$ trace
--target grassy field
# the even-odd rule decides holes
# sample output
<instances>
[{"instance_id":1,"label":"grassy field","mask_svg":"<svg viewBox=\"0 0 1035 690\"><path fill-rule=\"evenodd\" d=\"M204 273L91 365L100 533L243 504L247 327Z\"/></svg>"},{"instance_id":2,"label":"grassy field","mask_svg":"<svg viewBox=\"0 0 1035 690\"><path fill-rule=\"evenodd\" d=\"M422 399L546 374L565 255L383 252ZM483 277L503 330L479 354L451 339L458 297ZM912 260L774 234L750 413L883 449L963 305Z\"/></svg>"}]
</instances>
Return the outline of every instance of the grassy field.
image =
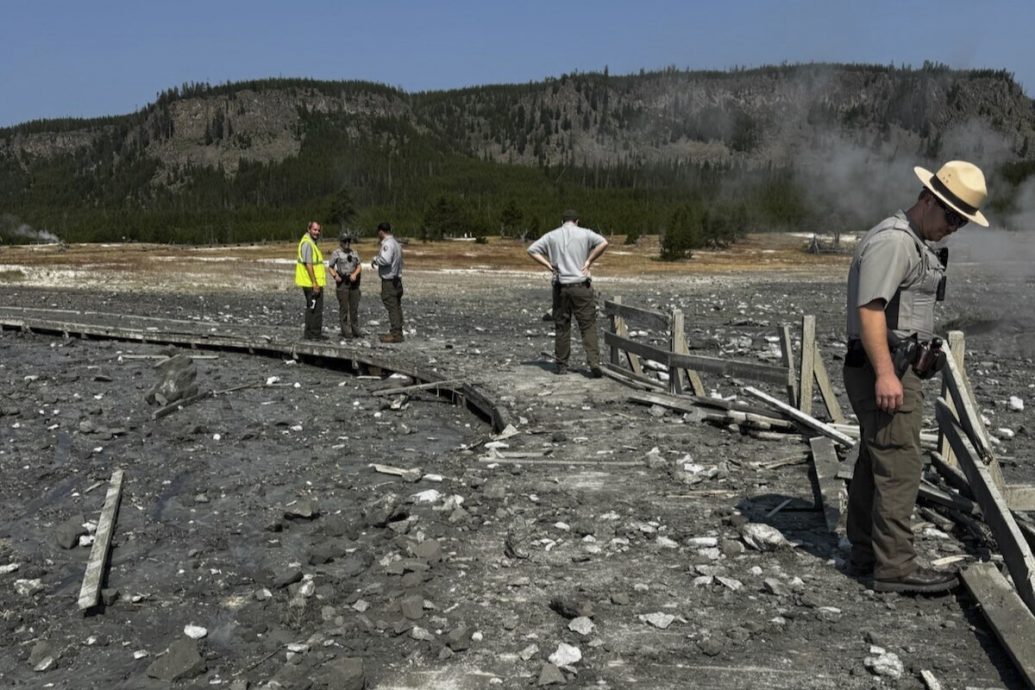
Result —
<instances>
[{"instance_id":1,"label":"grassy field","mask_svg":"<svg viewBox=\"0 0 1035 690\"><path fill-rule=\"evenodd\" d=\"M228 271L228 264L289 262L294 258L295 243L272 243L228 246L183 246L148 244L91 244L0 246L0 282L15 282L25 275L20 269L81 269L116 270L129 273L151 270L159 264L166 272L181 267L196 272L205 268L215 273ZM675 262L663 262L658 259L659 247L657 236L642 237L635 245L626 245L622 236L610 237L611 247L594 267L594 273L603 276L621 276L660 274L795 271L830 268L848 264L848 254L810 254L805 251L807 240L796 236L775 233L751 235L741 242L725 250L695 252L691 259ZM425 242L403 238L407 270L481 270L538 271L527 255L525 245L517 240L491 238L485 243L466 241ZM375 240L363 239L354 247L365 262L369 262L377 248ZM337 244L329 239L319 244L328 257Z\"/></svg>"}]
</instances>

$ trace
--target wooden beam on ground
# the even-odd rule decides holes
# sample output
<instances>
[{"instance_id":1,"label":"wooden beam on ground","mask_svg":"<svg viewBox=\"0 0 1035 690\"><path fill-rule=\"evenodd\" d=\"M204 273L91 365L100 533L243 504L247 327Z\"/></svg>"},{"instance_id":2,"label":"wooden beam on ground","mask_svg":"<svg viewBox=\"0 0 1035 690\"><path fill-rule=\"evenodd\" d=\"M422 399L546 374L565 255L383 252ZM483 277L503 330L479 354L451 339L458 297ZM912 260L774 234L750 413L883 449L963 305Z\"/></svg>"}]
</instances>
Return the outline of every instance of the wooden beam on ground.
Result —
<instances>
[{"instance_id":1,"label":"wooden beam on ground","mask_svg":"<svg viewBox=\"0 0 1035 690\"><path fill-rule=\"evenodd\" d=\"M977 517L981 517L981 509L978 505L966 497L950 492L943 491L926 480L922 480L918 490L918 498L933 504L958 511L963 514Z\"/></svg>"},{"instance_id":2,"label":"wooden beam on ground","mask_svg":"<svg viewBox=\"0 0 1035 690\"><path fill-rule=\"evenodd\" d=\"M936 451L931 451L930 456L932 465L936 470L949 485L956 489L969 498L972 496L968 480L959 467L959 463L954 460L952 464L949 464L942 454ZM948 443L940 429L937 436L947 444ZM950 407L952 409L951 403L947 403Z\"/></svg>"},{"instance_id":3,"label":"wooden beam on ground","mask_svg":"<svg viewBox=\"0 0 1035 690\"><path fill-rule=\"evenodd\" d=\"M948 350L946 357L952 357L959 371L965 373L965 340L963 331L954 330L947 333L948 345ZM958 464L947 440L941 432L939 432L939 451L946 464L951 467L958 469ZM941 390L941 397L948 400L951 411L955 414L957 409L947 394L948 383L943 374Z\"/></svg>"},{"instance_id":4,"label":"wooden beam on ground","mask_svg":"<svg viewBox=\"0 0 1035 690\"><path fill-rule=\"evenodd\" d=\"M705 414L701 407L695 404L691 400L670 395L647 393L632 394L627 396L627 400L638 404L649 405L657 405L671 409L694 415L699 419L703 419Z\"/></svg>"},{"instance_id":5,"label":"wooden beam on ground","mask_svg":"<svg viewBox=\"0 0 1035 690\"><path fill-rule=\"evenodd\" d=\"M785 374L785 383L787 390L789 402L793 406L797 407L799 403L799 399L798 382L795 373L793 346L791 340L790 329L788 325L781 325L778 330L779 340L781 349L782 361L786 369Z\"/></svg>"},{"instance_id":6,"label":"wooden beam on ground","mask_svg":"<svg viewBox=\"0 0 1035 690\"><path fill-rule=\"evenodd\" d=\"M943 399L936 400L936 413L938 421L948 440L969 483L986 522L992 530L1018 593L1031 611L1035 611L1035 557L1010 512L1007 501L991 477L989 469L973 452L952 412Z\"/></svg>"},{"instance_id":7,"label":"wooden beam on ground","mask_svg":"<svg viewBox=\"0 0 1035 690\"><path fill-rule=\"evenodd\" d=\"M610 378L618 381L627 385L637 385L647 389L666 390L667 386L662 382L658 380L650 378L645 375L635 373L616 365L604 362L601 367L604 374Z\"/></svg>"},{"instance_id":8,"label":"wooden beam on ground","mask_svg":"<svg viewBox=\"0 0 1035 690\"><path fill-rule=\"evenodd\" d=\"M826 437L814 437L809 439L816 479L814 490L817 507L822 509L828 531L836 534L843 509L842 495L843 482L837 479L839 462L833 441Z\"/></svg>"},{"instance_id":9,"label":"wooden beam on ground","mask_svg":"<svg viewBox=\"0 0 1035 690\"><path fill-rule=\"evenodd\" d=\"M800 363L799 403L798 409L805 413L812 416L814 365L816 355L815 328L815 315L804 315L802 319L802 341Z\"/></svg>"},{"instance_id":10,"label":"wooden beam on ground","mask_svg":"<svg viewBox=\"0 0 1035 690\"><path fill-rule=\"evenodd\" d=\"M748 386L744 390L749 394L766 402L780 410L792 419L830 438L848 448L856 444L853 439L818 420L783 402L755 388Z\"/></svg>"},{"instance_id":11,"label":"wooden beam on ground","mask_svg":"<svg viewBox=\"0 0 1035 690\"><path fill-rule=\"evenodd\" d=\"M961 576L965 585L980 605L982 612L1002 645L1029 687L1035 687L1035 619L1006 579L993 564L987 562L972 564L962 571Z\"/></svg>"},{"instance_id":12,"label":"wooden beam on ground","mask_svg":"<svg viewBox=\"0 0 1035 690\"><path fill-rule=\"evenodd\" d=\"M82 612L91 609L98 604L109 557L109 552L122 493L124 474L123 470L115 470L112 474L107 494L98 520L96 532L78 600L78 607Z\"/></svg>"},{"instance_id":13,"label":"wooden beam on ground","mask_svg":"<svg viewBox=\"0 0 1035 690\"><path fill-rule=\"evenodd\" d=\"M856 443L853 447L849 449L845 458L841 465L837 475L838 479L850 480L853 478L855 466L858 460L858 456L862 448L862 443Z\"/></svg>"},{"instance_id":14,"label":"wooden beam on ground","mask_svg":"<svg viewBox=\"0 0 1035 690\"><path fill-rule=\"evenodd\" d=\"M462 386L465 381L458 379L436 381L399 387L385 388L372 391L371 396L386 396L398 394L402 394L414 391L432 389L447 388L454 391L458 386Z\"/></svg>"},{"instance_id":15,"label":"wooden beam on ground","mask_svg":"<svg viewBox=\"0 0 1035 690\"><path fill-rule=\"evenodd\" d=\"M1035 485L1029 484L1006 484L1007 500L1011 510L1024 512L1035 511Z\"/></svg>"},{"instance_id":16,"label":"wooden beam on ground","mask_svg":"<svg viewBox=\"0 0 1035 690\"><path fill-rule=\"evenodd\" d=\"M200 400L214 396L215 391L209 390L175 401L155 411L152 415L152 420L157 420L169 415Z\"/></svg>"}]
</instances>

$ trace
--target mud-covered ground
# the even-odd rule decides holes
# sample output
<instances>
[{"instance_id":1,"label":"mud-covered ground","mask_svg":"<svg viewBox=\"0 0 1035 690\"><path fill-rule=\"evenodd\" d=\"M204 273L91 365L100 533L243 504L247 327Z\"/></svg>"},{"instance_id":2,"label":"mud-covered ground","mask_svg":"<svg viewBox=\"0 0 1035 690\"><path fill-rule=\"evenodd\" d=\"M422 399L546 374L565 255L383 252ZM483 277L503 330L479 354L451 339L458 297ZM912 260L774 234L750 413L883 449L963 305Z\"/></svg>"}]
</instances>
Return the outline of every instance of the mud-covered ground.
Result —
<instances>
[{"instance_id":1,"label":"mud-covered ground","mask_svg":"<svg viewBox=\"0 0 1035 690\"><path fill-rule=\"evenodd\" d=\"M4 332L0 337L0 682L12 687L288 687L471 688L568 684L575 687L746 688L923 687L919 672L929 670L947 687L1021 687L1021 681L967 593L922 599L875 593L842 572L844 554L813 508L804 435L764 439L626 401L632 390L610 380L554 376L539 351L552 351L548 285L541 275L410 271L406 285L407 342L385 347L371 338L344 346L435 365L444 376L473 382L507 411L519 433L494 443L485 422L429 393L375 397L375 390L407 381L358 378L352 373L278 358L194 351L199 387L223 392L156 421L143 396L157 380L158 346ZM754 361L773 361L775 327L815 313L824 357L839 392L843 287L840 266L824 272L597 279L598 292L641 307L683 309L693 350ZM941 324L967 331L967 369L1009 481L1031 482L1032 414L1030 283L1017 266L956 265ZM79 311L135 314L196 322L246 335L300 327L301 297L287 290L166 293L152 284L141 290L64 289L14 283L0 287L0 305L49 309L58 321L87 320ZM103 610L84 617L75 606L89 547L64 548L99 511L114 468L127 472ZM989 558L989 547L964 530L947 530L916 513L917 544L924 558ZM745 522L771 524L791 543L771 551L753 549L742 536ZM365 330L376 335L384 312L371 285L361 307ZM417 483L373 471L372 462L422 470ZM704 376L707 386L732 397L748 382ZM186 625L206 629L199 641L185 635ZM662 334L638 331L636 337L660 342ZM1011 395L1025 400L1023 411L1010 409ZM336 305L328 301L326 325L333 324Z\"/></svg>"}]
</instances>

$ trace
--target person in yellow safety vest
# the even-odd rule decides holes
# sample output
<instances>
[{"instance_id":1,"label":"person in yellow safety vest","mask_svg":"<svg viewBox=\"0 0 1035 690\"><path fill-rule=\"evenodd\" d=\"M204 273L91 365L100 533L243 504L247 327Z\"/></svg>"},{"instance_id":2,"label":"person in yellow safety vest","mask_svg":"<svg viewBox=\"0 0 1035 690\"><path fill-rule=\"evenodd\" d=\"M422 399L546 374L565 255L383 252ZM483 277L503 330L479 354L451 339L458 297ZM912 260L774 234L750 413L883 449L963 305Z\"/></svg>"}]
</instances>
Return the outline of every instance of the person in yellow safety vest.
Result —
<instances>
[{"instance_id":1,"label":"person in yellow safety vest","mask_svg":"<svg viewBox=\"0 0 1035 690\"><path fill-rule=\"evenodd\" d=\"M313 220L299 242L297 250L295 277L295 284L303 289L306 305L304 317L304 340L325 340L322 330L323 314L323 288L326 284L326 270L323 260L323 256L317 244L321 231L321 225Z\"/></svg>"}]
</instances>

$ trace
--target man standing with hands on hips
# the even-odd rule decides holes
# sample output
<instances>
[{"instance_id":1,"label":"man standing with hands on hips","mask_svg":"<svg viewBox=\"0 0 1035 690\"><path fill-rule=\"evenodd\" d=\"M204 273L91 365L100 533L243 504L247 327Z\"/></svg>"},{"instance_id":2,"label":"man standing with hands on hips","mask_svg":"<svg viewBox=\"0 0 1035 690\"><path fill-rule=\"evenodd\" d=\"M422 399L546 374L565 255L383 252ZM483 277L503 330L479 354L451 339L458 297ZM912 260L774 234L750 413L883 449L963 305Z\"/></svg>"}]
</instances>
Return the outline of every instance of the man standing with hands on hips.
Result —
<instances>
[{"instance_id":1,"label":"man standing with hands on hips","mask_svg":"<svg viewBox=\"0 0 1035 690\"><path fill-rule=\"evenodd\" d=\"M860 449L849 491L846 532L851 544L850 573L862 577L873 576L873 589L878 592L937 593L949 591L957 584L957 575L920 566L916 561L911 520L923 469L920 441L924 397L921 383L941 368L945 356L934 333L934 306L944 298L947 248L936 252L927 243L940 241L970 222L987 228L988 222L979 209L987 197L985 178L979 167L965 161L949 161L934 174L920 167L913 168L923 186L915 203L906 211L900 211L871 228L857 245L849 272L847 286L847 324L848 346L843 372L846 391L860 425Z\"/></svg>"},{"instance_id":2,"label":"man standing with hands on hips","mask_svg":"<svg viewBox=\"0 0 1035 690\"><path fill-rule=\"evenodd\" d=\"M595 296L591 286L590 267L604 252L608 246L606 239L592 230L580 227L578 213L571 208L562 213L562 226L545 234L529 247L528 252L533 260L550 270L556 283L554 309L556 374L566 374L571 347L571 321L573 314L577 320L592 378L600 378L603 374L601 370L597 329Z\"/></svg>"},{"instance_id":3,"label":"man standing with hands on hips","mask_svg":"<svg viewBox=\"0 0 1035 690\"><path fill-rule=\"evenodd\" d=\"M380 340L384 343L403 343L403 319L401 305L403 294L402 277L403 259L401 246L395 238L391 226L388 222L382 222L377 227L380 246L378 254L371 263L372 267L377 269L381 282L381 296L389 317L390 329L389 333L381 335Z\"/></svg>"},{"instance_id":4,"label":"man standing with hands on hips","mask_svg":"<svg viewBox=\"0 0 1035 690\"><path fill-rule=\"evenodd\" d=\"M317 244L321 231L321 225L313 220L298 244L296 261L295 284L303 289L306 305L304 316L304 339L313 340L323 340L327 338L322 334L323 310L323 288L326 284L326 271L323 261L323 256Z\"/></svg>"}]
</instances>

